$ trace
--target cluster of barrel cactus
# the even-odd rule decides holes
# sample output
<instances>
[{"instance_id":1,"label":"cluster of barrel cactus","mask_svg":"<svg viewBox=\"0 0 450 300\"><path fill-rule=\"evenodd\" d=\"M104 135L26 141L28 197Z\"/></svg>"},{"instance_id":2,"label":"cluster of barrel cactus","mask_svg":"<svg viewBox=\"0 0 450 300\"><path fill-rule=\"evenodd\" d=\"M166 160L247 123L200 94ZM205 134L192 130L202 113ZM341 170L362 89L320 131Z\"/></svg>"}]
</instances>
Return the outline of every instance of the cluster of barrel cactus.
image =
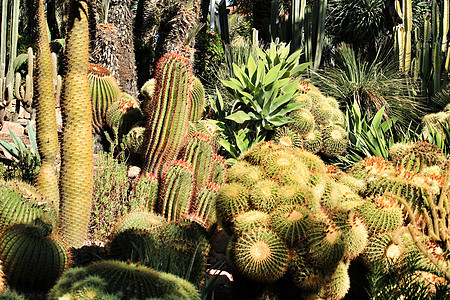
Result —
<instances>
[{"instance_id":1,"label":"cluster of barrel cactus","mask_svg":"<svg viewBox=\"0 0 450 300\"><path fill-rule=\"evenodd\" d=\"M412 238L426 239L431 248L437 249L437 243L433 244L422 234L415 232L413 238L406 228L407 220L402 203L397 196L412 198L412 192L393 184L385 185L383 189L375 189L395 170L394 163L408 170L415 169L420 155L416 152L415 156L410 152L397 150L395 163L383 161L379 158L369 158L347 173L326 165L318 156L300 148L285 147L270 141L257 144L241 156L236 164L229 169L227 183L219 192L216 202L216 211L219 224L230 237L227 253L228 262L244 275L256 281L267 282L275 281L288 272L295 284L307 294L315 294L324 299L343 299L350 286L348 271L350 261L361 255L370 268L386 265L390 259L396 258L422 260L421 265L429 265ZM433 161L433 165L445 166L447 161L422 157L419 161ZM425 181L422 186L431 192L434 182ZM424 172L431 172L431 167L423 165ZM419 144L410 147L424 147Z\"/></svg>"},{"instance_id":2,"label":"cluster of barrel cactus","mask_svg":"<svg viewBox=\"0 0 450 300\"><path fill-rule=\"evenodd\" d=\"M344 154L347 148L348 142L347 134L344 127L345 116L339 108L339 104L336 99L323 95L319 90L309 83L305 82L301 82L297 88L301 94L293 101L296 103L303 103L304 106L292 112L288 115L293 121L289 124L285 126L277 128L273 140L281 145L293 147L301 147L313 153L322 154L328 157L334 157Z\"/></svg>"}]
</instances>

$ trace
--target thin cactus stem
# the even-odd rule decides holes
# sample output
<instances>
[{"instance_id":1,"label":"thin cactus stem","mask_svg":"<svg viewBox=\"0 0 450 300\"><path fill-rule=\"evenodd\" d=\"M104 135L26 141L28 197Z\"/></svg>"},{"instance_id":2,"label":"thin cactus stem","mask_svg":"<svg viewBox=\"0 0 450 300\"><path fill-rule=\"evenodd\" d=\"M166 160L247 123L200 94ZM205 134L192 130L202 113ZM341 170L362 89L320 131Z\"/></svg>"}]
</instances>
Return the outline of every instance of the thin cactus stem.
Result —
<instances>
[{"instance_id":1,"label":"thin cactus stem","mask_svg":"<svg viewBox=\"0 0 450 300\"><path fill-rule=\"evenodd\" d=\"M58 155L58 139L56 121L56 116L54 106L54 94L52 78L52 67L50 47L48 41L48 37L47 24L45 19L44 6L43 0L36 0L35 5L37 12L37 33L35 41L36 46L35 77L34 84L36 85L34 89L35 93L35 100L33 105L36 109L36 137L41 159L41 167L36 179L36 185L44 196L58 208L59 203L59 194L58 179L56 175L56 159ZM28 54L29 63L33 65L33 53L30 47ZM31 86L31 82L26 84ZM28 100L24 98L23 101ZM31 106L31 99L29 99ZM27 75L33 75L32 73Z\"/></svg>"}]
</instances>

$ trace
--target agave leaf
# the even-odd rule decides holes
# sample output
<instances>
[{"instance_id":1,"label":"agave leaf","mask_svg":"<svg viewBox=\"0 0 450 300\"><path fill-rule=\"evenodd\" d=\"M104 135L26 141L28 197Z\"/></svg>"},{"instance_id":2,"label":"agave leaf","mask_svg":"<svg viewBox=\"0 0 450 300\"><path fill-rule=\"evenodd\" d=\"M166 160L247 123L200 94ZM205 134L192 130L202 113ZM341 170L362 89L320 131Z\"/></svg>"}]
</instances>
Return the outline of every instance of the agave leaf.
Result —
<instances>
[{"instance_id":1,"label":"agave leaf","mask_svg":"<svg viewBox=\"0 0 450 300\"><path fill-rule=\"evenodd\" d=\"M226 117L226 119L228 119L240 124L244 123L244 122L252 119L251 115L240 110Z\"/></svg>"}]
</instances>

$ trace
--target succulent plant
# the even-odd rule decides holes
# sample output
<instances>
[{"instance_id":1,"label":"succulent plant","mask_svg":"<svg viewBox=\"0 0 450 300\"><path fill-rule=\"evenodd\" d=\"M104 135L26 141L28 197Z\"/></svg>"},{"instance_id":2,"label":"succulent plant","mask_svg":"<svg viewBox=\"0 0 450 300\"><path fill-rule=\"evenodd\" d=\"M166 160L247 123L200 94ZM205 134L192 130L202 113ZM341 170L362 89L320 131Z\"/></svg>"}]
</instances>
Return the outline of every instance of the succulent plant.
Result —
<instances>
[{"instance_id":1,"label":"succulent plant","mask_svg":"<svg viewBox=\"0 0 450 300\"><path fill-rule=\"evenodd\" d=\"M129 299L133 298L142 299L154 297L177 296L181 299L194 300L200 299L199 293L193 285L182 279L172 275L156 271L149 268L117 261L100 261L91 264L85 267L89 275L94 275L98 276L107 282L106 290L115 294L122 294L122 298Z\"/></svg>"},{"instance_id":2,"label":"succulent plant","mask_svg":"<svg viewBox=\"0 0 450 300\"><path fill-rule=\"evenodd\" d=\"M252 165L248 162L243 160L238 160L232 167L228 169L227 178L228 181L240 182L246 186L250 187L257 182L264 178L264 173L262 167Z\"/></svg>"},{"instance_id":3,"label":"succulent plant","mask_svg":"<svg viewBox=\"0 0 450 300\"><path fill-rule=\"evenodd\" d=\"M319 296L324 299L335 300L339 300L344 298L350 288L350 278L348 272L349 265L349 261L340 261L336 268L327 281L327 283L323 286L319 292Z\"/></svg>"},{"instance_id":4,"label":"succulent plant","mask_svg":"<svg viewBox=\"0 0 450 300\"><path fill-rule=\"evenodd\" d=\"M140 126L136 126L131 129L130 130L122 139L122 141L126 149L127 149L132 153L138 154L142 154L143 150L143 146L145 138L145 127Z\"/></svg>"},{"instance_id":5,"label":"succulent plant","mask_svg":"<svg viewBox=\"0 0 450 300\"><path fill-rule=\"evenodd\" d=\"M190 213L193 213L201 219L201 222L206 229L207 229L216 221L216 217L214 208L218 192L221 188L216 183L210 182L200 187L195 197L190 209Z\"/></svg>"},{"instance_id":6,"label":"succulent plant","mask_svg":"<svg viewBox=\"0 0 450 300\"><path fill-rule=\"evenodd\" d=\"M215 153L213 154L212 171L211 182L215 183L221 186L226 183L226 179L228 175L228 170L225 159L221 156Z\"/></svg>"},{"instance_id":7,"label":"succulent plant","mask_svg":"<svg viewBox=\"0 0 450 300\"><path fill-rule=\"evenodd\" d=\"M292 173L291 170L298 165L298 159L290 152L285 150L281 150L271 152L265 157L262 163L262 166L266 174L271 177L276 177L283 173L283 171L287 171Z\"/></svg>"},{"instance_id":8,"label":"succulent plant","mask_svg":"<svg viewBox=\"0 0 450 300\"><path fill-rule=\"evenodd\" d=\"M233 218L238 214L250 210L250 203L249 205L250 196L248 188L241 184L237 182L233 182L225 185L221 188L216 199L216 213L219 224L224 228L225 232L231 236L233 233L232 226Z\"/></svg>"},{"instance_id":9,"label":"succulent plant","mask_svg":"<svg viewBox=\"0 0 450 300\"><path fill-rule=\"evenodd\" d=\"M205 96L205 91L203 85L200 80L196 77L194 77L193 84L193 86L191 95L192 101L192 105L190 115L190 121L194 122L199 120L202 116L203 112L205 108L206 101Z\"/></svg>"},{"instance_id":10,"label":"succulent plant","mask_svg":"<svg viewBox=\"0 0 450 300\"><path fill-rule=\"evenodd\" d=\"M390 262L391 263L397 261L401 259L404 251L404 246L400 243L394 243L392 233L387 233L375 236L370 238L368 244L363 253L363 259L369 269L373 269L386 270Z\"/></svg>"},{"instance_id":11,"label":"succulent plant","mask_svg":"<svg viewBox=\"0 0 450 300\"><path fill-rule=\"evenodd\" d=\"M163 174L162 182L160 205L158 210L167 220L177 220L188 214L190 207L194 191L194 176L191 164L181 160L175 160L167 166Z\"/></svg>"},{"instance_id":12,"label":"succulent plant","mask_svg":"<svg viewBox=\"0 0 450 300\"><path fill-rule=\"evenodd\" d=\"M305 239L307 234L308 228L311 224L312 220L311 215L311 211L307 208L301 205L281 205L273 210L270 214L270 226L272 230L279 235L288 246L293 246Z\"/></svg>"},{"instance_id":13,"label":"succulent plant","mask_svg":"<svg viewBox=\"0 0 450 300\"><path fill-rule=\"evenodd\" d=\"M403 225L404 220L403 217L403 213L402 209L394 199L390 197L386 196L377 196L371 200L367 200L365 203L358 207L358 211L363 221L367 226L367 228L372 235L393 232Z\"/></svg>"},{"instance_id":14,"label":"succulent plant","mask_svg":"<svg viewBox=\"0 0 450 300\"><path fill-rule=\"evenodd\" d=\"M5 291L7 286L6 281L5 274L3 272L3 268L1 264L0 265L0 295Z\"/></svg>"},{"instance_id":15,"label":"succulent plant","mask_svg":"<svg viewBox=\"0 0 450 300\"><path fill-rule=\"evenodd\" d=\"M325 126L322 130L322 144L323 146L322 151L326 156L334 157L343 154L346 150L349 142L347 137L347 133L344 128L336 125Z\"/></svg>"},{"instance_id":16,"label":"succulent plant","mask_svg":"<svg viewBox=\"0 0 450 300\"><path fill-rule=\"evenodd\" d=\"M254 184L250 190L250 204L253 209L259 210L264 212L269 213L280 204L279 190L280 188L277 182L273 180L265 179Z\"/></svg>"},{"instance_id":17,"label":"succulent plant","mask_svg":"<svg viewBox=\"0 0 450 300\"><path fill-rule=\"evenodd\" d=\"M107 121L106 117L107 111L113 102L120 99L121 95L121 91L115 78L108 69L96 64L90 63L88 67L88 80L90 89L90 93L92 101L93 126L96 133L98 133L103 128Z\"/></svg>"},{"instance_id":18,"label":"succulent plant","mask_svg":"<svg viewBox=\"0 0 450 300\"><path fill-rule=\"evenodd\" d=\"M288 263L288 249L281 239L274 233L268 229L258 228L253 230L243 233L237 240L234 246L234 261L235 265L240 272L246 276L253 279L264 282L272 282L278 279L287 271Z\"/></svg>"},{"instance_id":19,"label":"succulent plant","mask_svg":"<svg viewBox=\"0 0 450 300\"><path fill-rule=\"evenodd\" d=\"M326 282L328 274L324 269L316 267L307 261L306 257L306 253L304 249L298 248L294 248L292 251L291 259L289 263L289 270L292 275L293 282L296 286L305 291L311 293L317 293L320 289Z\"/></svg>"},{"instance_id":20,"label":"succulent plant","mask_svg":"<svg viewBox=\"0 0 450 300\"><path fill-rule=\"evenodd\" d=\"M142 174L138 179L135 186L134 191L134 195L139 201L140 206L150 211L154 211L156 208L156 204L158 196L158 189L159 185L158 178L153 174Z\"/></svg>"},{"instance_id":21,"label":"succulent plant","mask_svg":"<svg viewBox=\"0 0 450 300\"><path fill-rule=\"evenodd\" d=\"M303 148L312 153L317 153L321 151L322 149L322 135L321 131L317 129L318 130L314 130L305 136L303 142Z\"/></svg>"},{"instance_id":22,"label":"succulent plant","mask_svg":"<svg viewBox=\"0 0 450 300\"><path fill-rule=\"evenodd\" d=\"M5 290L5 291L0 292L0 300L26 300L26 298L14 291L9 290Z\"/></svg>"},{"instance_id":23,"label":"succulent plant","mask_svg":"<svg viewBox=\"0 0 450 300\"><path fill-rule=\"evenodd\" d=\"M189 123L189 114L191 106L191 85L193 77L189 62L185 57L175 53L167 53L159 61L156 68L156 81L155 90L148 106L149 111L145 114L149 116L147 120L145 137L146 141L144 144L145 161L142 171L152 173L160 177L163 167L163 165L169 163L176 158L188 131Z\"/></svg>"},{"instance_id":24,"label":"succulent plant","mask_svg":"<svg viewBox=\"0 0 450 300\"><path fill-rule=\"evenodd\" d=\"M286 148L295 147L301 147L302 145L302 140L299 134L288 127L286 126L282 126L284 127L278 127L275 131L274 135L272 139L275 143L283 147L288 147Z\"/></svg>"},{"instance_id":25,"label":"succulent plant","mask_svg":"<svg viewBox=\"0 0 450 300\"><path fill-rule=\"evenodd\" d=\"M309 110L301 108L291 112L288 116L294 121L288 125L291 129L299 135L303 137L310 133L315 127L315 121L314 117Z\"/></svg>"},{"instance_id":26,"label":"succulent plant","mask_svg":"<svg viewBox=\"0 0 450 300\"><path fill-rule=\"evenodd\" d=\"M45 291L52 286L60 275L69 265L71 261L69 251L66 245L56 233L51 233L51 225L44 224L40 219L36 219L32 224L20 224L14 225L5 230L0 238L0 258L10 287L17 290L26 291Z\"/></svg>"},{"instance_id":27,"label":"succulent plant","mask_svg":"<svg viewBox=\"0 0 450 300\"><path fill-rule=\"evenodd\" d=\"M239 236L245 232L250 231L254 229L262 227L269 228L270 215L268 213L256 210L250 210L237 215L234 221L234 229L236 233L236 236Z\"/></svg>"},{"instance_id":28,"label":"succulent plant","mask_svg":"<svg viewBox=\"0 0 450 300\"><path fill-rule=\"evenodd\" d=\"M109 127L113 129L114 132L117 132L118 136L120 139L130 131L135 125L144 122L144 117L141 110L139 101L134 98L130 95L123 92L116 100L110 103L105 114L105 120Z\"/></svg>"},{"instance_id":29,"label":"succulent plant","mask_svg":"<svg viewBox=\"0 0 450 300\"><path fill-rule=\"evenodd\" d=\"M147 81L144 84L141 89L141 95L142 95L144 99L142 104L142 108L144 115L148 115L148 112L149 114L151 108L150 107L152 102L152 98L155 92L156 80L155 78L152 78Z\"/></svg>"},{"instance_id":30,"label":"succulent plant","mask_svg":"<svg viewBox=\"0 0 450 300\"><path fill-rule=\"evenodd\" d=\"M0 187L0 232L13 224L29 223L33 222L36 218L40 218L48 222L55 224L56 222L56 212L52 205L45 202L35 188L25 183L17 182L5 182Z\"/></svg>"}]
</instances>

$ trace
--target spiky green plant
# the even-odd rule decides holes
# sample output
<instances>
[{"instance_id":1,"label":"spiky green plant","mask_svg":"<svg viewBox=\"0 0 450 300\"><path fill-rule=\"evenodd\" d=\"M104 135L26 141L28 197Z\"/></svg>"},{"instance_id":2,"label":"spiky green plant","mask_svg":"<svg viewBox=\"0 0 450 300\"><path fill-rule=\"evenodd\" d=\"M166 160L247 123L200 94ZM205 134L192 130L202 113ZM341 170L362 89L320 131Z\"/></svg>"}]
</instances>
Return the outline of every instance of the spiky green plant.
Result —
<instances>
[{"instance_id":1,"label":"spiky green plant","mask_svg":"<svg viewBox=\"0 0 450 300\"><path fill-rule=\"evenodd\" d=\"M288 126L301 136L304 136L310 133L315 127L315 118L311 112L306 109L301 108L296 110L295 110L288 115L293 121Z\"/></svg>"},{"instance_id":2,"label":"spiky green plant","mask_svg":"<svg viewBox=\"0 0 450 300\"><path fill-rule=\"evenodd\" d=\"M114 130L112 131L117 131L118 137L120 139L130 131L130 129L144 121L144 117L141 110L139 101L134 98L130 95L126 93L121 93L121 95L111 103L109 103L107 110L105 113L105 121L108 126Z\"/></svg>"},{"instance_id":3,"label":"spiky green plant","mask_svg":"<svg viewBox=\"0 0 450 300\"><path fill-rule=\"evenodd\" d=\"M278 127L275 131L274 135L272 139L275 143L284 147L301 147L302 145L302 140L298 133L285 126L282 127Z\"/></svg>"},{"instance_id":4,"label":"spiky green plant","mask_svg":"<svg viewBox=\"0 0 450 300\"><path fill-rule=\"evenodd\" d=\"M13 225L3 232L0 238L0 255L5 273L8 279L9 286L15 289L29 292L35 290L45 291L52 286L60 275L70 265L70 254L66 245L62 240L57 233L52 233L52 226L44 223L40 219L36 219L32 224L21 224Z\"/></svg>"},{"instance_id":5,"label":"spiky green plant","mask_svg":"<svg viewBox=\"0 0 450 300\"><path fill-rule=\"evenodd\" d=\"M343 299L349 290L350 288L350 277L348 273L349 261L340 261L336 268L327 281L327 283L323 286L319 292L320 297L325 299L336 300Z\"/></svg>"},{"instance_id":6,"label":"spiky green plant","mask_svg":"<svg viewBox=\"0 0 450 300\"><path fill-rule=\"evenodd\" d=\"M146 139L144 153L145 160L142 172L150 172L160 177L163 165L169 163L175 159L181 147L188 130L189 122L189 113L191 105L191 93L192 73L189 62L185 57L175 53L168 53L162 57L158 63L156 71L156 81L155 92L151 99L151 104L149 108L145 137Z\"/></svg>"},{"instance_id":7,"label":"spiky green plant","mask_svg":"<svg viewBox=\"0 0 450 300\"><path fill-rule=\"evenodd\" d=\"M123 143L125 148L129 150L132 153L137 154L141 154L143 151L143 147L145 139L145 127L139 126L137 126L133 128L123 137L122 142Z\"/></svg>"},{"instance_id":8,"label":"spiky green plant","mask_svg":"<svg viewBox=\"0 0 450 300\"><path fill-rule=\"evenodd\" d=\"M88 66L88 79L90 90L90 94L92 101L92 105L93 109L92 113L93 117L93 125L95 132L99 133L107 122L106 116L108 110L112 103L120 99L121 97L121 91L115 78L107 68L96 64L90 63Z\"/></svg>"},{"instance_id":9,"label":"spiky green plant","mask_svg":"<svg viewBox=\"0 0 450 300\"><path fill-rule=\"evenodd\" d=\"M322 129L322 147L323 145L322 151L325 155L333 157L343 154L346 151L348 143L347 133L344 128L336 125L332 125L326 126Z\"/></svg>"},{"instance_id":10,"label":"spiky green plant","mask_svg":"<svg viewBox=\"0 0 450 300\"><path fill-rule=\"evenodd\" d=\"M144 208L150 211L154 211L156 208L156 204L158 197L158 189L159 185L158 178L153 174L144 174L138 178L136 185L133 191L133 195L139 203L139 206Z\"/></svg>"},{"instance_id":11,"label":"spiky green plant","mask_svg":"<svg viewBox=\"0 0 450 300\"><path fill-rule=\"evenodd\" d=\"M226 183L225 182L228 175L228 171L225 159L221 156L216 153L213 154L212 171L211 182L218 184L220 186L221 186Z\"/></svg>"},{"instance_id":12,"label":"spiky green plant","mask_svg":"<svg viewBox=\"0 0 450 300\"><path fill-rule=\"evenodd\" d=\"M211 182L200 187L194 199L189 212L197 216L198 216L205 228L208 229L216 221L216 217L214 208L218 192L220 190L220 186L215 183Z\"/></svg>"},{"instance_id":13,"label":"spiky green plant","mask_svg":"<svg viewBox=\"0 0 450 300\"><path fill-rule=\"evenodd\" d=\"M280 188L277 182L273 180L269 179L263 179L258 182L251 187L250 192L250 204L252 208L264 212L269 213L280 204L279 190Z\"/></svg>"},{"instance_id":14,"label":"spiky green plant","mask_svg":"<svg viewBox=\"0 0 450 300\"><path fill-rule=\"evenodd\" d=\"M256 210L251 210L237 215L234 222L234 227L236 232L235 236L241 236L244 232L251 231L252 229L261 228L259 227L269 228L270 215L268 213Z\"/></svg>"},{"instance_id":15,"label":"spiky green plant","mask_svg":"<svg viewBox=\"0 0 450 300\"><path fill-rule=\"evenodd\" d=\"M73 0L70 11L68 37L66 41L66 55L67 69L63 85L61 104L61 108L63 119L63 138L61 149L60 192L61 202L58 223L61 234L70 246L81 247L87 233L91 205L93 186L93 156L92 133L92 104L89 92L89 86L87 75L89 56L89 41L88 8L87 3Z\"/></svg>"},{"instance_id":16,"label":"spiky green plant","mask_svg":"<svg viewBox=\"0 0 450 300\"><path fill-rule=\"evenodd\" d=\"M210 181L212 173L212 161L213 157L214 149L211 138L208 135L200 133L194 133L188 137L179 155L179 159L183 160L192 165L193 174L195 179L195 186L194 190L197 191L197 189L205 184Z\"/></svg>"},{"instance_id":17,"label":"spiky green plant","mask_svg":"<svg viewBox=\"0 0 450 300\"><path fill-rule=\"evenodd\" d=\"M158 209L169 221L177 220L185 216L189 211L194 191L194 176L191 164L181 160L176 160L167 166L166 172L164 171L161 183L162 184L160 206Z\"/></svg>"},{"instance_id":18,"label":"spiky green plant","mask_svg":"<svg viewBox=\"0 0 450 300\"><path fill-rule=\"evenodd\" d=\"M121 293L126 299L137 298L141 299L146 298L157 297L176 296L183 299L192 300L200 299L199 294L195 287L188 282L174 275L156 271L149 268L117 261L99 261L85 267L89 275L95 275L101 278L107 282L106 290L117 294Z\"/></svg>"},{"instance_id":19,"label":"spiky green plant","mask_svg":"<svg viewBox=\"0 0 450 300\"><path fill-rule=\"evenodd\" d=\"M300 241L305 240L307 231L312 221L311 216L311 211L303 206L301 205L283 205L276 208L271 212L270 217L270 223L271 229L281 237L285 243L291 246L296 245Z\"/></svg>"},{"instance_id":20,"label":"spiky green plant","mask_svg":"<svg viewBox=\"0 0 450 300\"><path fill-rule=\"evenodd\" d=\"M35 44L36 46L36 55L34 83L34 105L36 108L36 137L41 159L41 168L36 179L36 185L49 200L54 203L56 207L59 206L59 200L58 179L56 175L55 163L58 153L58 141L55 109L55 101L53 85L53 74L47 27L44 10L44 5L43 1L37 0L34 3L37 8L37 32Z\"/></svg>"},{"instance_id":21,"label":"spiky green plant","mask_svg":"<svg viewBox=\"0 0 450 300\"><path fill-rule=\"evenodd\" d=\"M355 101L363 111L366 111L370 119L374 114L384 106L386 108L385 117L391 118L396 117L403 126L407 127L411 120L417 120L420 116L422 109L420 103L411 96L414 92L413 87L404 75L399 72L393 59L379 51L372 62L367 62L348 45L342 44L337 50L335 55L336 65L325 70L317 73L314 77L315 82L322 92L334 97L341 103L346 103L349 107Z\"/></svg>"},{"instance_id":22,"label":"spiky green plant","mask_svg":"<svg viewBox=\"0 0 450 300\"><path fill-rule=\"evenodd\" d=\"M192 100L192 105L190 115L190 121L194 122L199 120L202 116L203 112L205 108L206 101L205 96L205 91L203 85L198 77L194 77L193 84L192 92L191 96Z\"/></svg>"},{"instance_id":23,"label":"spiky green plant","mask_svg":"<svg viewBox=\"0 0 450 300\"><path fill-rule=\"evenodd\" d=\"M33 222L35 218L40 218L54 224L56 219L56 212L54 207L42 198L34 187L31 186L24 183L15 183L13 187L9 186L8 181L0 186L0 231L1 231L14 224L25 224Z\"/></svg>"},{"instance_id":24,"label":"spiky green plant","mask_svg":"<svg viewBox=\"0 0 450 300\"><path fill-rule=\"evenodd\" d=\"M276 234L267 229L259 228L244 233L236 242L234 246L234 262L239 271L248 277L263 282L272 282L278 279L287 271L288 263L288 250L286 246Z\"/></svg>"}]
</instances>

